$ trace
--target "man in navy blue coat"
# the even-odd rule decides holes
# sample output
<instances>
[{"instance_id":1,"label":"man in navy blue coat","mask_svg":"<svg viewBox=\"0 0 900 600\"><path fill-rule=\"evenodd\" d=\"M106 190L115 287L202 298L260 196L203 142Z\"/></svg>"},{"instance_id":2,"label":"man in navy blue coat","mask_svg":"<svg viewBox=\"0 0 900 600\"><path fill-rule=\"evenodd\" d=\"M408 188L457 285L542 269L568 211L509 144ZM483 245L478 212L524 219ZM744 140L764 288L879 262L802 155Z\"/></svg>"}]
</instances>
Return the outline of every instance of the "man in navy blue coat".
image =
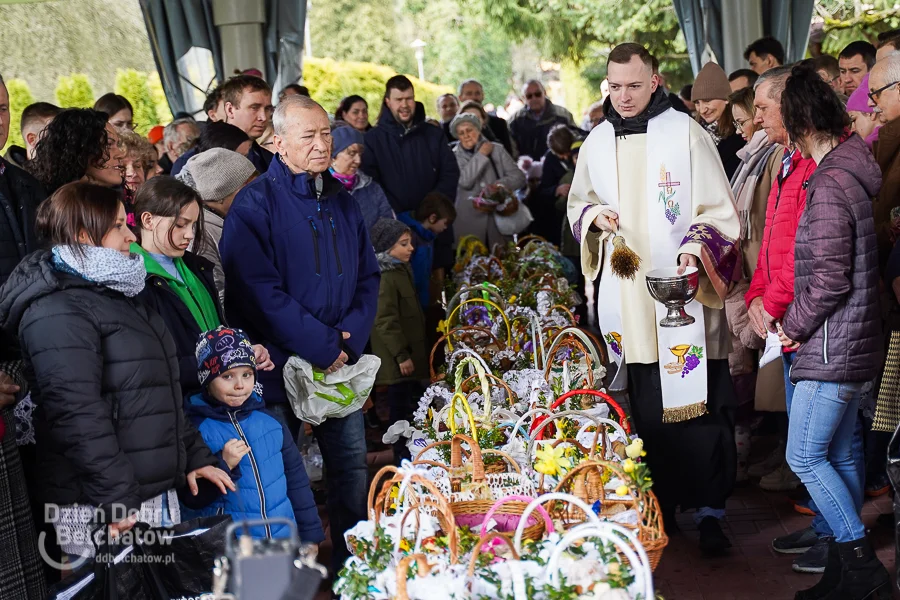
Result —
<instances>
[{"instance_id":1,"label":"man in navy blue coat","mask_svg":"<svg viewBox=\"0 0 900 600\"><path fill-rule=\"evenodd\" d=\"M442 129L426 122L424 110L417 111L414 88L409 79L401 74L388 79L382 108L376 126L366 133L362 170L380 184L396 214L415 210L429 192L438 191L450 198L456 197L459 174L459 167ZM435 268L452 266L452 229L448 228L437 240L435 248Z\"/></svg>"},{"instance_id":2,"label":"man in navy blue coat","mask_svg":"<svg viewBox=\"0 0 900 600\"><path fill-rule=\"evenodd\" d=\"M277 369L260 375L268 408L282 417L295 434L300 424L286 402L282 371L287 360L294 354L329 374L360 357L369 337L376 313L380 273L362 216L355 199L329 173L332 143L328 116L318 104L304 96L289 96L280 102L274 114L274 142L277 152L268 170L237 195L224 225L220 248L226 283L226 310L232 324L243 328L254 340L264 340ZM359 521L366 519L367 475L365 433L361 410L344 418L327 420L312 428L322 451L328 479L328 507L334 551L334 566L338 568L348 555L342 534Z\"/></svg>"}]
</instances>

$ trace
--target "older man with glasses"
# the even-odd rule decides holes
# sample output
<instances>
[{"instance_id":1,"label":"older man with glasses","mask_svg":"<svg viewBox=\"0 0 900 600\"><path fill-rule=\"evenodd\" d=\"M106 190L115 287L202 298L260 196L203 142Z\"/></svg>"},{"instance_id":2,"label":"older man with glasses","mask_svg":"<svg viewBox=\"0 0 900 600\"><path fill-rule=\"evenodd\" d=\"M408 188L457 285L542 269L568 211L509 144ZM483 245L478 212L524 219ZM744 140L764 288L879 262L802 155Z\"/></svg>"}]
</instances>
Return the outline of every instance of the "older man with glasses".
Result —
<instances>
[{"instance_id":1,"label":"older man with glasses","mask_svg":"<svg viewBox=\"0 0 900 600\"><path fill-rule=\"evenodd\" d=\"M509 125L510 132L520 155L527 155L539 161L547 151L547 136L554 125L563 124L575 127L574 119L570 111L551 102L542 83L536 80L531 80L523 86L522 96L526 105L514 115Z\"/></svg>"},{"instance_id":2,"label":"older man with glasses","mask_svg":"<svg viewBox=\"0 0 900 600\"><path fill-rule=\"evenodd\" d=\"M874 213L880 265L884 269L893 244L900 232L900 218L894 219L892 213L898 205L897 197L900 192L900 84L900 52L895 52L886 56L876 63L869 76L869 105L874 107L883 125L879 131L879 136L873 147L876 159L882 170L883 183L874 205Z\"/></svg>"}]
</instances>

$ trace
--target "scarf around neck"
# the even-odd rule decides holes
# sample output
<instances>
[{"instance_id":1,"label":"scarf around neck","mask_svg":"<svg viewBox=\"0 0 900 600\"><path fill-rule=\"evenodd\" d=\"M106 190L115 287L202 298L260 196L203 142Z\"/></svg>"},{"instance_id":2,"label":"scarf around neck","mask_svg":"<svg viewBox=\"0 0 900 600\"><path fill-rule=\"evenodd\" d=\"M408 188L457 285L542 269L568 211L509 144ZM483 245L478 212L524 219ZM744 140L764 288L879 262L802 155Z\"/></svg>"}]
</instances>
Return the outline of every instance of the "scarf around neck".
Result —
<instances>
[{"instance_id":1,"label":"scarf around neck","mask_svg":"<svg viewBox=\"0 0 900 600\"><path fill-rule=\"evenodd\" d=\"M174 277L163 267L142 247L135 243L131 245L133 252L142 256L146 266L146 273L163 278L170 288L188 309L196 322L201 331L209 331L221 325L216 305L213 299L199 278L185 265L184 260L180 257L173 259L176 269L181 281Z\"/></svg>"},{"instance_id":2,"label":"scarf around neck","mask_svg":"<svg viewBox=\"0 0 900 600\"><path fill-rule=\"evenodd\" d=\"M616 136L620 136L640 134L647 134L648 121L673 107L664 89L660 85L653 94L649 104L643 112L634 117L622 117L612 105L610 96L604 103L604 113L608 121L613 125Z\"/></svg>"},{"instance_id":3,"label":"scarf around neck","mask_svg":"<svg viewBox=\"0 0 900 600\"><path fill-rule=\"evenodd\" d=\"M331 174L335 179L341 183L348 192L352 191L358 180L358 173L352 174L354 175L349 175L338 173L332 168L330 166L329 170Z\"/></svg>"},{"instance_id":4,"label":"scarf around neck","mask_svg":"<svg viewBox=\"0 0 900 600\"><path fill-rule=\"evenodd\" d=\"M751 228L750 214L754 199L757 185L769 158L776 148L776 144L769 142L767 134L764 130L758 130L747 144L736 152L742 162L740 167L735 173L731 182L732 189L741 223L741 240L751 239L755 233Z\"/></svg>"},{"instance_id":5,"label":"scarf around neck","mask_svg":"<svg viewBox=\"0 0 900 600\"><path fill-rule=\"evenodd\" d=\"M108 248L86 245L78 247L63 245L56 245L52 249L54 267L61 271L76 275L103 286L122 293L128 297L135 297L143 290L146 272L143 256L132 254L127 256L116 250Z\"/></svg>"}]
</instances>

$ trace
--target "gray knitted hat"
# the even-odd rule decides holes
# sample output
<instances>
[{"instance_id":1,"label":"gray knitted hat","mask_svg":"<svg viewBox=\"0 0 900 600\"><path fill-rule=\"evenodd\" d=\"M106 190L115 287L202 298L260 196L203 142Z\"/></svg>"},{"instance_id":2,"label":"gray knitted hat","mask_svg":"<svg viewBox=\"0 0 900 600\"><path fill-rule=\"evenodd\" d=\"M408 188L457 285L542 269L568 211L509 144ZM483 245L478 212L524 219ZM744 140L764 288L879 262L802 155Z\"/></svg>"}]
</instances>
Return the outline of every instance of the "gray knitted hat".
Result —
<instances>
[{"instance_id":1,"label":"gray knitted hat","mask_svg":"<svg viewBox=\"0 0 900 600\"><path fill-rule=\"evenodd\" d=\"M190 158L177 178L196 190L204 202L210 201L214 202L222 200L241 188L256 170L252 162L239 153L222 148L212 148Z\"/></svg>"},{"instance_id":2,"label":"gray knitted hat","mask_svg":"<svg viewBox=\"0 0 900 600\"><path fill-rule=\"evenodd\" d=\"M405 232L409 232L410 228L404 223L398 220L383 218L377 221L372 227L370 231L370 236L375 252L380 253L389 251Z\"/></svg>"},{"instance_id":3,"label":"gray knitted hat","mask_svg":"<svg viewBox=\"0 0 900 600\"><path fill-rule=\"evenodd\" d=\"M470 113L460 113L455 116L450 123L449 130L450 134L456 139L458 139L457 130L460 124L467 122L471 124L477 131L481 131L481 123L478 117Z\"/></svg>"}]
</instances>

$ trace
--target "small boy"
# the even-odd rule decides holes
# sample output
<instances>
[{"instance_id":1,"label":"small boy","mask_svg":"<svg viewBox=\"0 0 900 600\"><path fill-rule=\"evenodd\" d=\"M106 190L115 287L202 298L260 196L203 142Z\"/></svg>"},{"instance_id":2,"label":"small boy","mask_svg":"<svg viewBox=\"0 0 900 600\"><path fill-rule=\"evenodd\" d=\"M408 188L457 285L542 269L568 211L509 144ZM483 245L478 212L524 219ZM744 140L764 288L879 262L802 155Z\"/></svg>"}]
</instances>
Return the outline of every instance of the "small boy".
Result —
<instances>
[{"instance_id":1,"label":"small boy","mask_svg":"<svg viewBox=\"0 0 900 600\"><path fill-rule=\"evenodd\" d=\"M410 228L398 220L380 219L373 227L370 234L381 272L377 312L371 336L372 351L381 359L381 366L376 377L375 385L387 385L391 424L409 417L422 392L421 381L428 377L428 360L424 312L416 296L412 270L409 263L414 251ZM397 465L401 459L409 455L403 443L395 443L394 458Z\"/></svg>"},{"instance_id":2,"label":"small boy","mask_svg":"<svg viewBox=\"0 0 900 600\"><path fill-rule=\"evenodd\" d=\"M416 292L422 307L427 308L430 304L430 284L432 276L433 254L433 243L436 237L447 229L452 224L456 217L456 211L453 202L444 194L435 191L427 194L416 210L398 214L398 219L410 227L413 235L412 243L415 249L410 262L414 278Z\"/></svg>"},{"instance_id":3,"label":"small boy","mask_svg":"<svg viewBox=\"0 0 900 600\"><path fill-rule=\"evenodd\" d=\"M279 517L295 521L301 541L318 544L325 538L301 455L286 426L265 410L261 394L255 389L257 372L255 356L249 340L242 330L221 326L201 335L197 347L198 377L203 390L189 399L185 411L199 430L206 443L227 467L237 487L237 492L218 497L215 502L199 511L181 510L190 513L186 518L230 513L235 521ZM288 537L288 528L281 523L270 526L251 528L251 535L257 538Z\"/></svg>"}]
</instances>

